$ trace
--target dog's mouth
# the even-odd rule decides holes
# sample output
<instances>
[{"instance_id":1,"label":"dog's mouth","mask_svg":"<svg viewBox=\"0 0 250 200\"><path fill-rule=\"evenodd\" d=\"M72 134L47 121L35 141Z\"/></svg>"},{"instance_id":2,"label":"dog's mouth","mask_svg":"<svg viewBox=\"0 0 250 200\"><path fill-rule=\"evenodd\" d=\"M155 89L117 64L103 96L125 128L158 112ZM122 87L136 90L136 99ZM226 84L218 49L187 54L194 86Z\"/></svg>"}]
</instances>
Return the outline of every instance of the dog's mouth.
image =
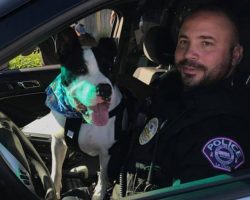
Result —
<instances>
[{"instance_id":1,"label":"dog's mouth","mask_svg":"<svg viewBox=\"0 0 250 200\"><path fill-rule=\"evenodd\" d=\"M104 101L104 102L96 104L95 106L91 106L90 109L93 111L92 116L92 120L95 125L100 126L105 126L103 125L107 124L109 117L109 110L108 112L109 106L109 102Z\"/></svg>"},{"instance_id":2,"label":"dog's mouth","mask_svg":"<svg viewBox=\"0 0 250 200\"><path fill-rule=\"evenodd\" d=\"M100 83L97 85L92 84L87 81L77 81L76 80L77 84L72 84L70 88L66 91L68 91L68 95L72 106L77 112L81 114L84 120L89 124L93 124L97 126L103 126L107 124L109 119L109 108L111 101L112 91L112 87L108 84L104 83Z\"/></svg>"},{"instance_id":3,"label":"dog's mouth","mask_svg":"<svg viewBox=\"0 0 250 200\"><path fill-rule=\"evenodd\" d=\"M86 121L86 122L90 124L94 124L97 126L102 126L106 125L109 119L109 111L110 101L103 100L101 97L97 97L96 102L96 104L91 106L86 106L80 103L79 101L75 100L76 102L77 108L76 106L77 111L81 113Z\"/></svg>"}]
</instances>

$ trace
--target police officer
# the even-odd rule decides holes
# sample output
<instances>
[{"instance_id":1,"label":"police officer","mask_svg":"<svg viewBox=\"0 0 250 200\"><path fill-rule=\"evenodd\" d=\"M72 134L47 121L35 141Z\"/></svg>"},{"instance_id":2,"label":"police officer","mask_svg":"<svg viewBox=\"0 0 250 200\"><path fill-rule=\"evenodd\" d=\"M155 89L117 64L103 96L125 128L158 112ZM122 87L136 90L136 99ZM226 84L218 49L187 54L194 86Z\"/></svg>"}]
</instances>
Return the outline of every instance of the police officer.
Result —
<instances>
[{"instance_id":1,"label":"police officer","mask_svg":"<svg viewBox=\"0 0 250 200\"><path fill-rule=\"evenodd\" d=\"M158 188L217 175L229 173L250 167L250 149L247 144L250 140L250 123L247 91L243 88L237 88L233 86L232 79L235 68L242 58L243 48L239 42L238 30L234 21L226 11L216 6L209 6L196 8L184 19L179 32L175 55L176 70L171 72L171 76L160 84L160 91L153 101L147 122L144 127L137 135L130 146L129 154L122 167L126 175L126 193L121 192L121 196L147 191ZM114 169L114 165L109 167Z\"/></svg>"}]
</instances>

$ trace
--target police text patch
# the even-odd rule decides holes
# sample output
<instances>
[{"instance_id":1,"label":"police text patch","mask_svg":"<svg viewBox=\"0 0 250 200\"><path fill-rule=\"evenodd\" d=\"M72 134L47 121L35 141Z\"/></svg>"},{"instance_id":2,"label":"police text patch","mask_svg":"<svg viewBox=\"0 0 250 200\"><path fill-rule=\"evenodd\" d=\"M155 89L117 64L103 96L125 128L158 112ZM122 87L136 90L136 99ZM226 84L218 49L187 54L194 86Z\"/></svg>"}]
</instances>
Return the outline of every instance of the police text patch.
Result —
<instances>
[{"instance_id":1,"label":"police text patch","mask_svg":"<svg viewBox=\"0 0 250 200\"><path fill-rule=\"evenodd\" d=\"M215 168L230 172L234 169L236 169L245 162L244 155L243 151L238 143L228 138L221 137L217 137L210 140L205 144L202 151L203 153L212 165Z\"/></svg>"}]
</instances>

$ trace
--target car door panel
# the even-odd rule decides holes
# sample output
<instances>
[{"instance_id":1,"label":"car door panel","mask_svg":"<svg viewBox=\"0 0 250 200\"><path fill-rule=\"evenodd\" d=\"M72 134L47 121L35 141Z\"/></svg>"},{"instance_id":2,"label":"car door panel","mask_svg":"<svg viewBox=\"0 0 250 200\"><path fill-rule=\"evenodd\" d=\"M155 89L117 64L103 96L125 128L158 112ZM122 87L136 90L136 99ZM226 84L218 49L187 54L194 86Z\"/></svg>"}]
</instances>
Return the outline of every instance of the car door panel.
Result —
<instances>
[{"instance_id":1,"label":"car door panel","mask_svg":"<svg viewBox=\"0 0 250 200\"><path fill-rule=\"evenodd\" d=\"M48 86L59 73L59 66L52 67L48 66L46 67L40 67L35 69L15 70L8 71L0 73L0 110L10 117L16 124L20 127L24 126L38 117L43 116L50 111L45 105L45 101L46 97L45 92L46 87Z\"/></svg>"}]
</instances>

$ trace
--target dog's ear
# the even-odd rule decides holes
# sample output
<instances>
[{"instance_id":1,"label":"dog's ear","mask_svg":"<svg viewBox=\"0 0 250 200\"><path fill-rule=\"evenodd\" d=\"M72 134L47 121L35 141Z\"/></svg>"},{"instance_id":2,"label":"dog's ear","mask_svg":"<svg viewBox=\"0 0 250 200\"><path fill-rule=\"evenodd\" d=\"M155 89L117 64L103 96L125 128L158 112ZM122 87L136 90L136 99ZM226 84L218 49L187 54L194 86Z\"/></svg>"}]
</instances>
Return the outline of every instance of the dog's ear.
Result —
<instances>
[{"instance_id":1,"label":"dog's ear","mask_svg":"<svg viewBox=\"0 0 250 200\"><path fill-rule=\"evenodd\" d=\"M98 45L96 47L92 48L92 50L95 56L99 66L100 71L106 76L109 78L111 78L112 69L114 66L115 58L117 54L117 47L115 42L113 38L103 37L105 38L100 38Z\"/></svg>"},{"instance_id":2,"label":"dog's ear","mask_svg":"<svg viewBox=\"0 0 250 200\"><path fill-rule=\"evenodd\" d=\"M78 37L73 28L69 27L60 32L57 36L56 43L57 52L61 65L68 69L70 71L75 74L85 74L87 71L87 67L85 63L85 61L83 57L83 50L81 47Z\"/></svg>"},{"instance_id":3,"label":"dog's ear","mask_svg":"<svg viewBox=\"0 0 250 200\"><path fill-rule=\"evenodd\" d=\"M63 66L61 68L61 81L62 85L65 85L63 86L68 87L70 84L71 83L76 79L76 75L69 70Z\"/></svg>"}]
</instances>

